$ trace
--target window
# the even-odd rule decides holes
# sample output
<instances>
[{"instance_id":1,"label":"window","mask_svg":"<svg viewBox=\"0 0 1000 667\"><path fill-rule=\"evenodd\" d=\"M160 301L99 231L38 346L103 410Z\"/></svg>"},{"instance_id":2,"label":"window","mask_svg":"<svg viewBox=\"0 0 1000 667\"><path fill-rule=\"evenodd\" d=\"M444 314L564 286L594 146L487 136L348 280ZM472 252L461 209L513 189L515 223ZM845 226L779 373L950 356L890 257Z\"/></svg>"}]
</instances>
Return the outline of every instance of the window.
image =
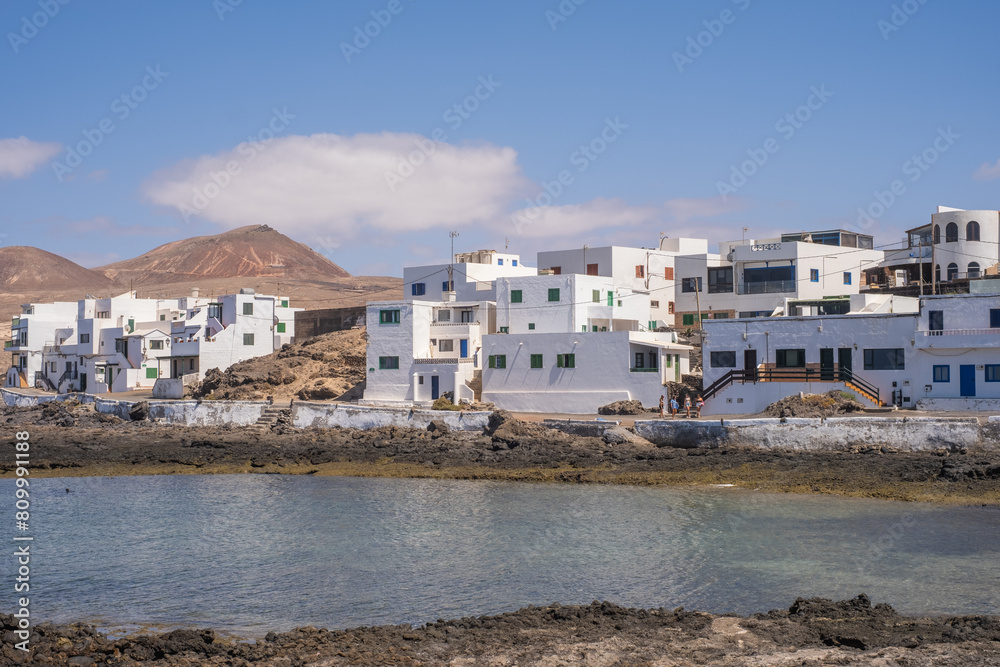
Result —
<instances>
[{"instance_id":1,"label":"window","mask_svg":"<svg viewBox=\"0 0 1000 667\"><path fill-rule=\"evenodd\" d=\"M195 361L196 360L192 359L190 360L189 361L189 370L194 370L195 368Z\"/></svg>"},{"instance_id":2,"label":"window","mask_svg":"<svg viewBox=\"0 0 1000 667\"><path fill-rule=\"evenodd\" d=\"M957 242L958 238L958 227L956 223L952 222L946 226L946 242Z\"/></svg>"},{"instance_id":3,"label":"window","mask_svg":"<svg viewBox=\"0 0 1000 667\"><path fill-rule=\"evenodd\" d=\"M454 341L451 339L440 339L438 345L439 351L444 352L452 352L454 349Z\"/></svg>"},{"instance_id":4,"label":"window","mask_svg":"<svg viewBox=\"0 0 1000 667\"><path fill-rule=\"evenodd\" d=\"M928 311L929 321L929 331L941 331L944 329L943 322L943 311Z\"/></svg>"},{"instance_id":5,"label":"window","mask_svg":"<svg viewBox=\"0 0 1000 667\"><path fill-rule=\"evenodd\" d=\"M152 368L146 367L146 379L154 379L158 378L158 368Z\"/></svg>"},{"instance_id":6,"label":"window","mask_svg":"<svg viewBox=\"0 0 1000 667\"><path fill-rule=\"evenodd\" d=\"M708 268L708 293L733 293L733 267L723 267L721 268Z\"/></svg>"},{"instance_id":7,"label":"window","mask_svg":"<svg viewBox=\"0 0 1000 667\"><path fill-rule=\"evenodd\" d=\"M851 285L852 283L852 276L851 272L844 272L843 275L843 284L846 285Z\"/></svg>"},{"instance_id":8,"label":"window","mask_svg":"<svg viewBox=\"0 0 1000 667\"><path fill-rule=\"evenodd\" d=\"M97 311L95 317L98 319L109 319L111 316L110 311Z\"/></svg>"},{"instance_id":9,"label":"window","mask_svg":"<svg viewBox=\"0 0 1000 667\"><path fill-rule=\"evenodd\" d=\"M522 303L522 290L518 289L519 290L511 290L510 295L510 303Z\"/></svg>"},{"instance_id":10,"label":"window","mask_svg":"<svg viewBox=\"0 0 1000 667\"><path fill-rule=\"evenodd\" d=\"M155 350L162 350L164 347L164 340L150 340L149 345L150 349Z\"/></svg>"},{"instance_id":11,"label":"window","mask_svg":"<svg viewBox=\"0 0 1000 667\"><path fill-rule=\"evenodd\" d=\"M502 266L504 264L504 260L501 258L502 259L498 259L498 265Z\"/></svg>"},{"instance_id":12,"label":"window","mask_svg":"<svg viewBox=\"0 0 1000 667\"><path fill-rule=\"evenodd\" d=\"M1000 309L990 309L990 328L1000 328Z\"/></svg>"},{"instance_id":13,"label":"window","mask_svg":"<svg viewBox=\"0 0 1000 667\"><path fill-rule=\"evenodd\" d=\"M460 310L460 321L463 323L471 323L474 321L473 316L473 310Z\"/></svg>"},{"instance_id":14,"label":"window","mask_svg":"<svg viewBox=\"0 0 1000 667\"><path fill-rule=\"evenodd\" d=\"M664 280L674 280L674 267L664 267Z\"/></svg>"},{"instance_id":15,"label":"window","mask_svg":"<svg viewBox=\"0 0 1000 667\"><path fill-rule=\"evenodd\" d=\"M613 307L614 303L614 296L613 291L608 291L607 296L607 306L612 307Z\"/></svg>"},{"instance_id":16,"label":"window","mask_svg":"<svg viewBox=\"0 0 1000 667\"><path fill-rule=\"evenodd\" d=\"M423 385L424 383L424 377L423 375L419 375L418 378L418 385Z\"/></svg>"},{"instance_id":17,"label":"window","mask_svg":"<svg viewBox=\"0 0 1000 667\"><path fill-rule=\"evenodd\" d=\"M281 307L287 308L289 304L289 301L286 299L282 299L280 303Z\"/></svg>"},{"instance_id":18,"label":"window","mask_svg":"<svg viewBox=\"0 0 1000 667\"><path fill-rule=\"evenodd\" d=\"M253 315L254 311L254 304L251 302L243 303L242 310L242 315Z\"/></svg>"},{"instance_id":19,"label":"window","mask_svg":"<svg viewBox=\"0 0 1000 667\"><path fill-rule=\"evenodd\" d=\"M587 325L584 324L583 326L582 324L581 331L584 333L588 332L587 331Z\"/></svg>"},{"instance_id":20,"label":"window","mask_svg":"<svg viewBox=\"0 0 1000 667\"><path fill-rule=\"evenodd\" d=\"M423 296L426 292L426 283L413 283L411 286L411 296Z\"/></svg>"},{"instance_id":21,"label":"window","mask_svg":"<svg viewBox=\"0 0 1000 667\"><path fill-rule=\"evenodd\" d=\"M805 359L805 349L780 349L776 351L776 368L804 368L806 364Z\"/></svg>"},{"instance_id":22,"label":"window","mask_svg":"<svg viewBox=\"0 0 1000 667\"><path fill-rule=\"evenodd\" d=\"M535 324L533 323L528 323L528 330L535 330Z\"/></svg>"},{"instance_id":23,"label":"window","mask_svg":"<svg viewBox=\"0 0 1000 667\"><path fill-rule=\"evenodd\" d=\"M124 339L115 339L115 352L122 354L127 354L127 341Z\"/></svg>"},{"instance_id":24,"label":"window","mask_svg":"<svg viewBox=\"0 0 1000 667\"><path fill-rule=\"evenodd\" d=\"M548 288L548 302L556 302L560 301L560 288Z\"/></svg>"},{"instance_id":25,"label":"window","mask_svg":"<svg viewBox=\"0 0 1000 667\"><path fill-rule=\"evenodd\" d=\"M542 354L530 354L530 367L533 369L541 369L544 367Z\"/></svg>"},{"instance_id":26,"label":"window","mask_svg":"<svg viewBox=\"0 0 1000 667\"><path fill-rule=\"evenodd\" d=\"M729 319L730 316L728 312L715 312L714 315L714 319L718 320L723 319Z\"/></svg>"},{"instance_id":27,"label":"window","mask_svg":"<svg viewBox=\"0 0 1000 667\"><path fill-rule=\"evenodd\" d=\"M508 334L509 332L509 327L505 326L499 328L500 333L503 334Z\"/></svg>"},{"instance_id":28,"label":"window","mask_svg":"<svg viewBox=\"0 0 1000 667\"><path fill-rule=\"evenodd\" d=\"M650 307L653 308L659 308L660 306L659 301L651 301L650 303Z\"/></svg>"},{"instance_id":29,"label":"window","mask_svg":"<svg viewBox=\"0 0 1000 667\"><path fill-rule=\"evenodd\" d=\"M950 366L946 365L933 365L933 382L950 382Z\"/></svg>"},{"instance_id":30,"label":"window","mask_svg":"<svg viewBox=\"0 0 1000 667\"><path fill-rule=\"evenodd\" d=\"M596 325L592 325L592 332L597 332L598 330L598 326Z\"/></svg>"},{"instance_id":31,"label":"window","mask_svg":"<svg viewBox=\"0 0 1000 667\"><path fill-rule=\"evenodd\" d=\"M657 326L656 321L647 321L648 326L647 328L651 331L652 331L656 330Z\"/></svg>"},{"instance_id":32,"label":"window","mask_svg":"<svg viewBox=\"0 0 1000 667\"><path fill-rule=\"evenodd\" d=\"M935 275L934 280L938 282L941 282L941 270L940 265L936 265L935 270Z\"/></svg>"},{"instance_id":33,"label":"window","mask_svg":"<svg viewBox=\"0 0 1000 667\"><path fill-rule=\"evenodd\" d=\"M648 367L655 370L658 366L658 352L648 352Z\"/></svg>"},{"instance_id":34,"label":"window","mask_svg":"<svg viewBox=\"0 0 1000 667\"><path fill-rule=\"evenodd\" d=\"M966 241L980 241L980 226L978 222L974 221L970 221L967 225L966 232Z\"/></svg>"},{"instance_id":35,"label":"window","mask_svg":"<svg viewBox=\"0 0 1000 667\"><path fill-rule=\"evenodd\" d=\"M379 369L385 370L392 369L399 369L399 356L379 356Z\"/></svg>"},{"instance_id":36,"label":"window","mask_svg":"<svg viewBox=\"0 0 1000 667\"><path fill-rule=\"evenodd\" d=\"M956 263L950 263L947 268L947 281L953 281L957 279L958 275L958 267Z\"/></svg>"},{"instance_id":37,"label":"window","mask_svg":"<svg viewBox=\"0 0 1000 667\"><path fill-rule=\"evenodd\" d=\"M81 333L80 336L80 343L85 344L90 343L90 334L88 333Z\"/></svg>"},{"instance_id":38,"label":"window","mask_svg":"<svg viewBox=\"0 0 1000 667\"><path fill-rule=\"evenodd\" d=\"M437 322L442 322L442 323L451 321L451 311L446 309L444 310L439 310L437 313Z\"/></svg>"},{"instance_id":39,"label":"window","mask_svg":"<svg viewBox=\"0 0 1000 667\"><path fill-rule=\"evenodd\" d=\"M512 262L512 266L518 266L518 261L517 259L513 259Z\"/></svg>"},{"instance_id":40,"label":"window","mask_svg":"<svg viewBox=\"0 0 1000 667\"><path fill-rule=\"evenodd\" d=\"M571 353L566 354L561 354L557 355L557 368L575 368L575 354Z\"/></svg>"},{"instance_id":41,"label":"window","mask_svg":"<svg viewBox=\"0 0 1000 667\"><path fill-rule=\"evenodd\" d=\"M675 306L674 302L668 302L668 314L673 314L674 312Z\"/></svg>"},{"instance_id":42,"label":"window","mask_svg":"<svg viewBox=\"0 0 1000 667\"><path fill-rule=\"evenodd\" d=\"M209 318L222 319L222 303L212 303L208 305L207 315ZM165 320L165 315L161 315L161 320Z\"/></svg>"},{"instance_id":43,"label":"window","mask_svg":"<svg viewBox=\"0 0 1000 667\"><path fill-rule=\"evenodd\" d=\"M886 349L864 349L864 370L905 370L905 361L904 350L901 348L890 348Z\"/></svg>"},{"instance_id":44,"label":"window","mask_svg":"<svg viewBox=\"0 0 1000 667\"><path fill-rule=\"evenodd\" d=\"M810 281L815 283L819 283L819 269L810 269Z\"/></svg>"},{"instance_id":45,"label":"window","mask_svg":"<svg viewBox=\"0 0 1000 667\"><path fill-rule=\"evenodd\" d=\"M161 314L159 317L160 322L161 321L165 321L166 317L165 314Z\"/></svg>"},{"instance_id":46,"label":"window","mask_svg":"<svg viewBox=\"0 0 1000 667\"><path fill-rule=\"evenodd\" d=\"M488 364L489 368L494 369L506 369L506 355L490 355L488 358Z\"/></svg>"},{"instance_id":47,"label":"window","mask_svg":"<svg viewBox=\"0 0 1000 667\"><path fill-rule=\"evenodd\" d=\"M279 333L286 333L286 323L282 322L278 322L276 326L276 331Z\"/></svg>"},{"instance_id":48,"label":"window","mask_svg":"<svg viewBox=\"0 0 1000 667\"><path fill-rule=\"evenodd\" d=\"M980 278L980 265L976 262L970 262L968 266L967 273L967 277L971 279Z\"/></svg>"},{"instance_id":49,"label":"window","mask_svg":"<svg viewBox=\"0 0 1000 667\"><path fill-rule=\"evenodd\" d=\"M692 277L682 279L682 292L701 292L703 286L701 277L696 278Z\"/></svg>"},{"instance_id":50,"label":"window","mask_svg":"<svg viewBox=\"0 0 1000 667\"><path fill-rule=\"evenodd\" d=\"M710 315L710 313L701 313L700 318L702 320L704 320L709 319Z\"/></svg>"},{"instance_id":51,"label":"window","mask_svg":"<svg viewBox=\"0 0 1000 667\"><path fill-rule=\"evenodd\" d=\"M453 291L453 282L447 281L443 281L442 284L442 291L446 292L451 291Z\"/></svg>"},{"instance_id":52,"label":"window","mask_svg":"<svg viewBox=\"0 0 1000 667\"><path fill-rule=\"evenodd\" d=\"M939 225L935 225L933 229L933 244L940 244L941 240L940 227Z\"/></svg>"},{"instance_id":53,"label":"window","mask_svg":"<svg viewBox=\"0 0 1000 667\"><path fill-rule=\"evenodd\" d=\"M600 290L593 290L592 293L592 301L595 303L599 303L601 299L600 298Z\"/></svg>"},{"instance_id":54,"label":"window","mask_svg":"<svg viewBox=\"0 0 1000 667\"><path fill-rule=\"evenodd\" d=\"M736 351L720 351L718 352L711 352L710 357L710 363L713 368L736 368Z\"/></svg>"},{"instance_id":55,"label":"window","mask_svg":"<svg viewBox=\"0 0 1000 667\"><path fill-rule=\"evenodd\" d=\"M588 275L595 276L599 275L599 265L595 263L596 264L587 264L586 269L586 274Z\"/></svg>"},{"instance_id":56,"label":"window","mask_svg":"<svg viewBox=\"0 0 1000 667\"><path fill-rule=\"evenodd\" d=\"M985 382L1000 382L1000 365L996 364L989 364L985 366Z\"/></svg>"},{"instance_id":57,"label":"window","mask_svg":"<svg viewBox=\"0 0 1000 667\"><path fill-rule=\"evenodd\" d=\"M551 267L551 269L550 269L553 273L553 275L561 275L561 267L557 266L555 267Z\"/></svg>"},{"instance_id":58,"label":"window","mask_svg":"<svg viewBox=\"0 0 1000 667\"><path fill-rule=\"evenodd\" d=\"M684 314L682 317L682 322L684 326L693 326L695 318L694 314Z\"/></svg>"},{"instance_id":59,"label":"window","mask_svg":"<svg viewBox=\"0 0 1000 667\"><path fill-rule=\"evenodd\" d=\"M400 323L400 310L380 310L380 324L396 324Z\"/></svg>"},{"instance_id":60,"label":"window","mask_svg":"<svg viewBox=\"0 0 1000 667\"><path fill-rule=\"evenodd\" d=\"M641 265L637 265L635 268L635 278L645 278L645 268Z\"/></svg>"},{"instance_id":61,"label":"window","mask_svg":"<svg viewBox=\"0 0 1000 667\"><path fill-rule=\"evenodd\" d=\"M243 344L250 346L254 345L254 333L243 333Z\"/></svg>"}]
</instances>

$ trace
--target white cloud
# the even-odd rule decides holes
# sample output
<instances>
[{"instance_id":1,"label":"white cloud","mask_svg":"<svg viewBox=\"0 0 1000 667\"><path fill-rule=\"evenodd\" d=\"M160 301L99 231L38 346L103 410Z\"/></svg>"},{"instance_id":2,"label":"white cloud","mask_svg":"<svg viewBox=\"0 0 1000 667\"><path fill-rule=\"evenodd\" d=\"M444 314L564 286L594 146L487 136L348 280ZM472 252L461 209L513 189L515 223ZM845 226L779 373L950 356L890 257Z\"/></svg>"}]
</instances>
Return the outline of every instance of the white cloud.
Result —
<instances>
[{"instance_id":1,"label":"white cloud","mask_svg":"<svg viewBox=\"0 0 1000 667\"><path fill-rule=\"evenodd\" d=\"M549 237L560 236L567 240L585 235L589 232L605 232L645 227L654 241L661 230L669 230L671 236L687 235L703 237L700 231L705 223L693 224L692 220L712 218L743 209L745 205L742 200L731 198L727 203L716 197L701 199L672 199L659 206L633 206L622 200L598 198L582 204L525 208L514 213L512 219L517 234L527 237Z\"/></svg>"},{"instance_id":2,"label":"white cloud","mask_svg":"<svg viewBox=\"0 0 1000 667\"><path fill-rule=\"evenodd\" d=\"M26 137L22 136L18 138L0 139L0 178L16 179L25 177L32 173L45 163L57 155L61 149L61 143L44 143L32 141Z\"/></svg>"},{"instance_id":3,"label":"white cloud","mask_svg":"<svg viewBox=\"0 0 1000 667\"><path fill-rule=\"evenodd\" d=\"M1000 179L1000 159L995 164L983 163L973 175L974 180L981 181L987 181Z\"/></svg>"},{"instance_id":4,"label":"white cloud","mask_svg":"<svg viewBox=\"0 0 1000 667\"><path fill-rule=\"evenodd\" d=\"M231 228L252 224L270 224L286 233L306 237L326 236L328 247L335 247L334 237L354 238L362 226L389 233L474 225L496 221L506 212L510 201L526 187L514 149L487 144L458 146L433 142L417 134L387 133L346 136L327 134L279 137L263 145L242 144L232 150L179 163L168 170L153 175L142 188L150 201ZM388 183L386 174L398 174L399 164L409 156L412 163L423 162L401 182Z\"/></svg>"}]
</instances>

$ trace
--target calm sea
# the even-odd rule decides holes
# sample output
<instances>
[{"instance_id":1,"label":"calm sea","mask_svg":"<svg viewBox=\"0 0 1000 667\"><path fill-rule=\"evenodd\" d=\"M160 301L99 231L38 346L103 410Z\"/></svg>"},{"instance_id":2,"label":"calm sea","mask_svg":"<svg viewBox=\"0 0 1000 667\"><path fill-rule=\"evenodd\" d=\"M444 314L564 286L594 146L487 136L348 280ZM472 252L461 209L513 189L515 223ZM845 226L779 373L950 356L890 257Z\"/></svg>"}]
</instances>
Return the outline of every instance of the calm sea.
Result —
<instances>
[{"instance_id":1,"label":"calm sea","mask_svg":"<svg viewBox=\"0 0 1000 667\"><path fill-rule=\"evenodd\" d=\"M514 610L528 604L614 602L624 605L748 613L786 607L798 596L853 597L862 591L907 613L1000 613L1000 511L812 496L770 495L724 488L694 489L262 475L39 479L31 480L33 553L31 583L32 617L59 622L85 620L111 627L148 623L169 626L204 626L249 635L307 625L341 628L360 625L425 621ZM13 609L14 556L0 557L2 610ZM13 529L13 480L0 480L0 504Z\"/></svg>"}]
</instances>

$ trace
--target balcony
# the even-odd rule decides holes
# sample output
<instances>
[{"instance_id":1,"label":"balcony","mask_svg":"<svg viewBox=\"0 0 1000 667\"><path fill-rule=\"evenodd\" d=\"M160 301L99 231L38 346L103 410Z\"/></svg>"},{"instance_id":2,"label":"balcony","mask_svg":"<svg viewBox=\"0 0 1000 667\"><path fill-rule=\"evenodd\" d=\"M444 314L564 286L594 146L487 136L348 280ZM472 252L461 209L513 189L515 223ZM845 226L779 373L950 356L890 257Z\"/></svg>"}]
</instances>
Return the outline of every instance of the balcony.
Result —
<instances>
[{"instance_id":1,"label":"balcony","mask_svg":"<svg viewBox=\"0 0 1000 667\"><path fill-rule=\"evenodd\" d=\"M953 348L993 348L1000 347L1000 328L986 328L984 329L954 329L917 331L914 341L915 348L940 348L944 349Z\"/></svg>"},{"instance_id":2,"label":"balcony","mask_svg":"<svg viewBox=\"0 0 1000 667\"><path fill-rule=\"evenodd\" d=\"M463 364L470 364L474 363L474 359L471 357L466 358L420 358L414 359L414 364L434 364L441 365L456 364L454 365Z\"/></svg>"},{"instance_id":3,"label":"balcony","mask_svg":"<svg viewBox=\"0 0 1000 667\"><path fill-rule=\"evenodd\" d=\"M6 351L6 349L15 347L15 341L11 340L7 340L9 341L4 341L4 348Z\"/></svg>"},{"instance_id":4,"label":"balcony","mask_svg":"<svg viewBox=\"0 0 1000 667\"><path fill-rule=\"evenodd\" d=\"M782 280L780 281L770 281L750 282L740 283L738 294L743 295L785 293L794 293L797 289L797 281L793 280Z\"/></svg>"},{"instance_id":5,"label":"balcony","mask_svg":"<svg viewBox=\"0 0 1000 667\"><path fill-rule=\"evenodd\" d=\"M630 368L630 372L637 373L658 373L660 369L658 368Z\"/></svg>"}]
</instances>

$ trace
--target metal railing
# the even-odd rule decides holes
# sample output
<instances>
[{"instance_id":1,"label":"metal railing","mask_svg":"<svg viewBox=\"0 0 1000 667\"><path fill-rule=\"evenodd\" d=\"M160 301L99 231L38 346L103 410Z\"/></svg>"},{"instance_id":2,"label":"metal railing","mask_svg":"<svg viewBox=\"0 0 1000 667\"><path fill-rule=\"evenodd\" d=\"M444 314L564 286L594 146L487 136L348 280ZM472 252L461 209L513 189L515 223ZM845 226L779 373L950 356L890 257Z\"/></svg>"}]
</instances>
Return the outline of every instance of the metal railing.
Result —
<instances>
[{"instance_id":1,"label":"metal railing","mask_svg":"<svg viewBox=\"0 0 1000 667\"><path fill-rule=\"evenodd\" d=\"M796 280L782 280L780 281L771 281L747 282L739 283L738 292L741 295L754 294L764 294L794 292L796 291Z\"/></svg>"},{"instance_id":2,"label":"metal railing","mask_svg":"<svg viewBox=\"0 0 1000 667\"><path fill-rule=\"evenodd\" d=\"M703 399L707 400L723 389L736 382L744 383L775 382L843 382L870 398L876 404L881 405L879 388L860 377L850 370L836 368L832 369L800 368L760 368L747 370L732 370L717 380L702 392Z\"/></svg>"},{"instance_id":3,"label":"metal railing","mask_svg":"<svg viewBox=\"0 0 1000 667\"><path fill-rule=\"evenodd\" d=\"M655 373L659 372L660 368L630 368L630 372L643 373Z\"/></svg>"}]
</instances>

